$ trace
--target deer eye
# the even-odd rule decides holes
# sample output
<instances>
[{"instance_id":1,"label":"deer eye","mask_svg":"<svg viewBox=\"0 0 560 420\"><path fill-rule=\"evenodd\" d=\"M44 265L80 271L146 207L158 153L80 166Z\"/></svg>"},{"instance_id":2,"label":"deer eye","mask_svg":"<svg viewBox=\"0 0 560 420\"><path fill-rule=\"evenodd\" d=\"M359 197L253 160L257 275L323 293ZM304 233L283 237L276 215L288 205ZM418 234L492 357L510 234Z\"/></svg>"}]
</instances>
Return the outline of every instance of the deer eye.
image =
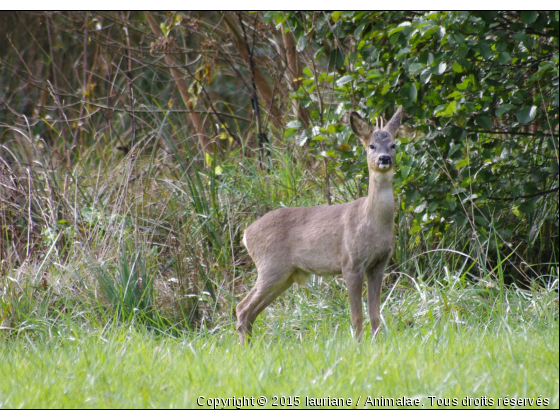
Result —
<instances>
[{"instance_id":1,"label":"deer eye","mask_svg":"<svg viewBox=\"0 0 560 420\"><path fill-rule=\"evenodd\" d=\"M391 149L395 149L396 145L394 144L392 144L391 147Z\"/></svg>"},{"instance_id":2,"label":"deer eye","mask_svg":"<svg viewBox=\"0 0 560 420\"><path fill-rule=\"evenodd\" d=\"M375 148L375 144L374 146L373 144L369 146L371 150L375 150L376 146Z\"/></svg>"}]
</instances>

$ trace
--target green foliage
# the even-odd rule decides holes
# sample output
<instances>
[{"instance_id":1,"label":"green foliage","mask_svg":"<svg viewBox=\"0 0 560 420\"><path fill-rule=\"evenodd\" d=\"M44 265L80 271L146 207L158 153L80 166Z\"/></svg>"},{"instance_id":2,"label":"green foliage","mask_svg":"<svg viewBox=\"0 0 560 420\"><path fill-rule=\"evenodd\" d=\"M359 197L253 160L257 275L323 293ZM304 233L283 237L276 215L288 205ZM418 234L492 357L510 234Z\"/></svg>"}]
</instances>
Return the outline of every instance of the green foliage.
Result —
<instances>
[{"instance_id":1,"label":"green foliage","mask_svg":"<svg viewBox=\"0 0 560 420\"><path fill-rule=\"evenodd\" d=\"M514 250L513 263L533 266L529 277L548 268L538 265L558 255L558 77L558 12L514 12L401 12L267 13L264 20L283 25L317 51L314 67L304 69L304 81L294 96L309 110L315 125L310 131L299 135L298 141L309 139L317 148L319 157L331 157L331 170L342 172L347 179L359 179L364 172L363 157L345 125L344 115L354 108L372 119L383 115L390 117L398 104L402 104L408 117L404 122L408 134L401 136L395 179L403 211L412 217L409 232L424 236L430 231L436 247L442 232L453 229L463 232L471 244L467 251L479 257L483 266L487 257L496 262L496 250L489 255L480 255L487 244L508 253ZM509 269L510 281L527 279L524 272ZM329 52L344 53L338 62L319 58ZM334 95L338 104L326 101L327 93ZM285 133L297 137L296 130Z\"/></svg>"}]
</instances>

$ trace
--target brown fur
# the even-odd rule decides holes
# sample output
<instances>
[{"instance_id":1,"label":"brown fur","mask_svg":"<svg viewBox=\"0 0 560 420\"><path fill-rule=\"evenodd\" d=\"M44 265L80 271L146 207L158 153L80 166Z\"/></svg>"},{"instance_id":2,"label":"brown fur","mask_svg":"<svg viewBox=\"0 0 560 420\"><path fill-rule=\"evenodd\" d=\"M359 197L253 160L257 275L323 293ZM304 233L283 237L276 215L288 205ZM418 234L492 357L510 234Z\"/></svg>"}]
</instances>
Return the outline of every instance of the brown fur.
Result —
<instances>
[{"instance_id":1,"label":"brown fur","mask_svg":"<svg viewBox=\"0 0 560 420\"><path fill-rule=\"evenodd\" d=\"M368 308L373 331L377 331L380 319L380 290L385 266L393 251L395 242L394 225L394 200L392 182L395 153L393 147L395 134L401 122L402 108L399 109L384 129L374 130L356 113L351 114L351 128L361 139L367 151L367 158L370 177L368 196L348 203L328 206L285 208L274 210L257 220L245 230L244 242L257 268L258 278L254 288L237 307L238 322L237 327L241 342L251 335L253 322L261 311L279 295L294 283L303 284L312 273L322 276L340 274L344 276L349 293L353 327L359 337L363 321L361 300L364 276L368 281ZM390 158L390 167L386 167L386 159Z\"/></svg>"}]
</instances>

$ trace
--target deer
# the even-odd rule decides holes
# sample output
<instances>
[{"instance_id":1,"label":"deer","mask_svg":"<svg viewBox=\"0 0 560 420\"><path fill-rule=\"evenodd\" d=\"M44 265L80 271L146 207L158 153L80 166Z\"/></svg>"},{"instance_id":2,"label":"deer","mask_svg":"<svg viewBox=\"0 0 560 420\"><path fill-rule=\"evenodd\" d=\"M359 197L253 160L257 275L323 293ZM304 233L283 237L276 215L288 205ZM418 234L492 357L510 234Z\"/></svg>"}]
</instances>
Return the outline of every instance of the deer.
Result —
<instances>
[{"instance_id":1,"label":"deer","mask_svg":"<svg viewBox=\"0 0 560 420\"><path fill-rule=\"evenodd\" d=\"M244 231L243 242L257 269L257 281L248 294L236 307L237 321L236 329L242 344L252 336L253 323L258 315L280 295L295 283L302 286L309 280L312 274L323 276L342 275L348 291L352 328L357 339L361 336L363 323L362 298L364 279L367 278L367 303L372 332L376 335L380 325L380 297L385 268L395 248L393 173L395 161L395 137L401 122L403 111L401 105L384 127L379 124L372 126L355 111L350 114L350 125L353 132L361 141L366 150L369 181L367 196L347 203L321 206L281 208L271 211L255 221Z\"/></svg>"}]
</instances>

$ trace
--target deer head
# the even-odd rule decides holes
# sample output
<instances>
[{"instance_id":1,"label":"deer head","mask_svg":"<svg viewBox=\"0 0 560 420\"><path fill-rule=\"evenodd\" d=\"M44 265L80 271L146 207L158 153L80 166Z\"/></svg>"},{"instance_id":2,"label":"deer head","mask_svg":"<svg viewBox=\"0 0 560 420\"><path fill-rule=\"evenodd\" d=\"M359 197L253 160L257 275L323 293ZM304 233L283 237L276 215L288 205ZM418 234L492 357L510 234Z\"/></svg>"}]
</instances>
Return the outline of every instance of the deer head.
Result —
<instances>
[{"instance_id":1,"label":"deer head","mask_svg":"<svg viewBox=\"0 0 560 420\"><path fill-rule=\"evenodd\" d=\"M353 131L361 140L367 153L367 157L368 167L370 171L386 172L392 169L395 161L395 145L394 140L402 118L402 106L400 106L389 122L383 127L374 127L369 124L356 112L352 112L350 119L350 124Z\"/></svg>"}]
</instances>

